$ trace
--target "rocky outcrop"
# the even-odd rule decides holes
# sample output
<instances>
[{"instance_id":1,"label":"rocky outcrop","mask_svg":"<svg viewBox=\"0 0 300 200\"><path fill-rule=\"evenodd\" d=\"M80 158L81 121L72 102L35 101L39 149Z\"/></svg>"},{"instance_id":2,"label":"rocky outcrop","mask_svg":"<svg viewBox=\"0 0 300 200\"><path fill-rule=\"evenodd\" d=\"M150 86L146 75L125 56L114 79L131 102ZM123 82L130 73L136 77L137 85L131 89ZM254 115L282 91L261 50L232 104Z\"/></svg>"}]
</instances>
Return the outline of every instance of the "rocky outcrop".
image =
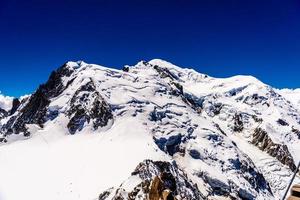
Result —
<instances>
[{"instance_id":1,"label":"rocky outcrop","mask_svg":"<svg viewBox=\"0 0 300 200\"><path fill-rule=\"evenodd\" d=\"M267 102L268 98L264 96L261 96L255 93L255 94L250 95L252 96L248 96L244 99L244 103L250 105L250 106L254 106L258 104L266 105L269 106L269 104Z\"/></svg>"},{"instance_id":2,"label":"rocky outcrop","mask_svg":"<svg viewBox=\"0 0 300 200\"><path fill-rule=\"evenodd\" d=\"M25 137L30 135L26 127L26 124L38 124L39 126L43 126L43 124L46 120L45 116L47 111L47 107L50 103L50 99L59 95L67 86L64 86L62 79L63 77L68 76L67 77L71 75L73 71L65 64L57 70L52 72L48 80L45 84L40 85L34 94L30 97L25 106L21 108L17 115L10 118L8 122L2 127L2 131L6 135L12 134L12 133L16 134L23 133ZM15 101L15 105L12 111L15 112L16 108L19 106L17 101Z\"/></svg>"},{"instance_id":3,"label":"rocky outcrop","mask_svg":"<svg viewBox=\"0 0 300 200\"><path fill-rule=\"evenodd\" d=\"M67 114L71 118L67 126L71 134L75 134L77 130L80 131L85 123L90 123L92 120L93 128L96 129L99 127L103 127L107 125L109 121L113 119L113 115L109 105L103 98L96 89L96 87L91 79L87 84L81 86L75 93L70 102L70 109Z\"/></svg>"},{"instance_id":4,"label":"rocky outcrop","mask_svg":"<svg viewBox=\"0 0 300 200\"><path fill-rule=\"evenodd\" d=\"M21 103L19 100L20 99L14 98L12 103L12 107L10 111L10 115L12 115L16 112L19 107Z\"/></svg>"},{"instance_id":5,"label":"rocky outcrop","mask_svg":"<svg viewBox=\"0 0 300 200\"><path fill-rule=\"evenodd\" d=\"M296 136L297 134L298 139L300 139L300 130L296 129L297 128L292 127L292 134L293 132Z\"/></svg>"},{"instance_id":6,"label":"rocky outcrop","mask_svg":"<svg viewBox=\"0 0 300 200\"><path fill-rule=\"evenodd\" d=\"M183 138L181 134L177 134L179 135L174 135L170 137L167 139L163 137L158 139L154 138L154 140L158 147L163 151L167 153L172 156L176 153L179 152L184 153L184 148L183 148L179 145L183 142L182 141Z\"/></svg>"},{"instance_id":7,"label":"rocky outcrop","mask_svg":"<svg viewBox=\"0 0 300 200\"><path fill-rule=\"evenodd\" d=\"M238 132L244 131L243 130L244 128L243 124L242 117L241 113L236 113L234 117L234 122L233 131Z\"/></svg>"},{"instance_id":8,"label":"rocky outcrop","mask_svg":"<svg viewBox=\"0 0 300 200\"><path fill-rule=\"evenodd\" d=\"M267 190L268 192L272 193L269 184L265 179L263 175L259 172L250 158L246 156L245 159L241 159L239 158L232 160L230 160L231 163L233 168L237 170L251 185L256 191L263 190Z\"/></svg>"},{"instance_id":9,"label":"rocky outcrop","mask_svg":"<svg viewBox=\"0 0 300 200\"><path fill-rule=\"evenodd\" d=\"M1 108L0 109L0 120L8 116L8 112Z\"/></svg>"},{"instance_id":10,"label":"rocky outcrop","mask_svg":"<svg viewBox=\"0 0 300 200\"><path fill-rule=\"evenodd\" d=\"M273 157L274 157L278 160L285 165L286 165L293 171L295 171L296 167L295 163L291 154L289 151L287 146L283 144L278 144L273 142L271 138L269 137L267 132L264 130L260 128L256 128L254 131L252 142L252 144L253 144L260 148L261 150L266 152Z\"/></svg>"},{"instance_id":11,"label":"rocky outcrop","mask_svg":"<svg viewBox=\"0 0 300 200\"><path fill-rule=\"evenodd\" d=\"M59 115L56 110L55 112L47 110L52 99L58 96L70 86L76 77L70 78L75 69L66 63L54 72L52 72L47 82L39 86L35 93L30 96L25 102L20 103L18 99L14 99L12 108L10 112L12 116L7 123L2 126L2 131L5 138L6 135L23 133L24 136L29 136L30 134L26 126L28 124L38 124L41 128L48 119L52 120ZM67 109L66 113L71 118L67 126L71 134L74 134L77 130L81 130L83 123L92 121L94 130L95 129L106 126L113 116L109 106L97 91L92 80L78 89L70 101L70 109ZM65 81L67 78L68 82Z\"/></svg>"},{"instance_id":12,"label":"rocky outcrop","mask_svg":"<svg viewBox=\"0 0 300 200\"><path fill-rule=\"evenodd\" d=\"M277 122L279 125L284 126L289 126L289 125L286 121L282 119L278 119Z\"/></svg>"},{"instance_id":13,"label":"rocky outcrop","mask_svg":"<svg viewBox=\"0 0 300 200\"><path fill-rule=\"evenodd\" d=\"M125 66L121 69L125 72L129 72L129 67L127 66Z\"/></svg>"},{"instance_id":14,"label":"rocky outcrop","mask_svg":"<svg viewBox=\"0 0 300 200\"><path fill-rule=\"evenodd\" d=\"M177 75L173 73L167 68L162 67L155 65L153 67L158 73L160 77L164 79L167 78L170 80L169 85L171 88L171 94L175 96L180 96L185 103L199 113L202 111L203 107L204 98L200 98L190 93L184 92L183 86L180 84L180 80L181 81ZM221 108L219 105L216 105L216 113L217 112L218 108L220 112ZM147 66L151 65L148 63L147 63L143 63Z\"/></svg>"},{"instance_id":15,"label":"rocky outcrop","mask_svg":"<svg viewBox=\"0 0 300 200\"><path fill-rule=\"evenodd\" d=\"M128 181L124 182L119 188L115 188L113 191L109 190L104 192L99 196L99 200L119 199L130 200L137 199L160 200L196 200L206 199L203 194L199 191L197 185L193 184L191 180L189 180L186 174L179 168L175 162L169 163L169 162L146 160L139 164L131 175L131 177L138 177L140 181L132 190L128 191L126 190L127 186L126 184L132 184Z\"/></svg>"},{"instance_id":16,"label":"rocky outcrop","mask_svg":"<svg viewBox=\"0 0 300 200\"><path fill-rule=\"evenodd\" d=\"M166 112L168 111L158 111L156 107L155 107L153 111L151 113L150 111L149 118L150 116L149 120L152 121L156 121L154 122L160 121L166 117Z\"/></svg>"},{"instance_id":17,"label":"rocky outcrop","mask_svg":"<svg viewBox=\"0 0 300 200\"><path fill-rule=\"evenodd\" d=\"M199 171L195 173L198 177L202 179L209 187L208 193L208 197L221 196L227 199L256 199L257 194L266 194L266 196L272 196L272 192L269 184L264 177L255 166L251 159L246 156L243 158L229 159L230 167L224 170L234 171L241 177L247 181L253 190L250 189L241 185L236 184L236 182L232 180L225 181L208 173L204 171ZM197 151L193 149L188 152L194 159L204 159L202 155Z\"/></svg>"},{"instance_id":18,"label":"rocky outcrop","mask_svg":"<svg viewBox=\"0 0 300 200\"><path fill-rule=\"evenodd\" d=\"M177 80L179 79L176 75L166 68L157 66L158 65L154 65L153 68L157 71L161 78L170 78L172 80Z\"/></svg>"},{"instance_id":19,"label":"rocky outcrop","mask_svg":"<svg viewBox=\"0 0 300 200\"><path fill-rule=\"evenodd\" d=\"M214 102L208 101L209 102L205 102L205 104L204 109L208 116L213 117L219 114L220 114L221 111L223 107L223 104L218 102Z\"/></svg>"},{"instance_id":20,"label":"rocky outcrop","mask_svg":"<svg viewBox=\"0 0 300 200\"><path fill-rule=\"evenodd\" d=\"M201 113L201 112L203 108L203 104L204 100L203 98L199 98L193 95L188 93L184 93L182 96L182 100L192 108L199 113Z\"/></svg>"}]
</instances>

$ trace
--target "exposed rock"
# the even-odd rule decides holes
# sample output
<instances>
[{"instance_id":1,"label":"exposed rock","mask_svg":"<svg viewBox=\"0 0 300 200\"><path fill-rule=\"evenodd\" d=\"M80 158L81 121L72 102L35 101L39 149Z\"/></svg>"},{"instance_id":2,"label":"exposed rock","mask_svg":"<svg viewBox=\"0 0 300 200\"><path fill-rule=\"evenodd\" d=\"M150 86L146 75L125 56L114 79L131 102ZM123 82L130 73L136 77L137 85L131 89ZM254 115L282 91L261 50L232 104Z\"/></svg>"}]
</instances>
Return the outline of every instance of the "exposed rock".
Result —
<instances>
[{"instance_id":1,"label":"exposed rock","mask_svg":"<svg viewBox=\"0 0 300 200\"><path fill-rule=\"evenodd\" d=\"M213 117L219 114L220 114L222 107L223 109L223 104L221 103L217 103L209 102L205 105L205 109L204 107L206 113L207 113L208 116Z\"/></svg>"},{"instance_id":2,"label":"exposed rock","mask_svg":"<svg viewBox=\"0 0 300 200\"><path fill-rule=\"evenodd\" d=\"M180 169L178 167L175 162L172 163L160 161L145 160L144 162L140 163L132 173L132 177L139 177L141 181L130 191L126 191L126 184L128 181L123 183L120 187L114 189L115 193L112 195L104 195L109 193L105 192L101 194L99 200L114 200L119 199L130 200L137 199L160 200L196 200L206 199L201 193L198 189L197 185L193 184L191 180L189 180L186 174Z\"/></svg>"},{"instance_id":3,"label":"exposed rock","mask_svg":"<svg viewBox=\"0 0 300 200\"><path fill-rule=\"evenodd\" d=\"M212 189L210 194L211 196L213 195L226 196L230 196L231 191L231 187L226 183L225 183L220 180L213 178L209 176L205 173L204 172L201 176L203 177L204 182L206 182Z\"/></svg>"},{"instance_id":4,"label":"exposed rock","mask_svg":"<svg viewBox=\"0 0 300 200\"><path fill-rule=\"evenodd\" d=\"M127 66L125 66L121 69L125 72L129 72L129 67Z\"/></svg>"},{"instance_id":5,"label":"exposed rock","mask_svg":"<svg viewBox=\"0 0 300 200\"><path fill-rule=\"evenodd\" d=\"M268 98L263 96L259 96L258 94L254 94L250 96L248 96L244 99L244 103L249 104L247 105L253 106L259 104L270 106L269 105L267 102Z\"/></svg>"},{"instance_id":6,"label":"exposed rock","mask_svg":"<svg viewBox=\"0 0 300 200\"><path fill-rule=\"evenodd\" d=\"M219 124L214 124L218 131L220 131L220 133L221 133L226 136L228 135L221 129L221 128Z\"/></svg>"},{"instance_id":7,"label":"exposed rock","mask_svg":"<svg viewBox=\"0 0 300 200\"><path fill-rule=\"evenodd\" d=\"M199 171L197 174L198 177L202 178L204 182L208 184L211 188L208 196L216 196L214 195L226 197L229 199L255 199L256 195L251 193L251 190L247 190L239 185L230 180L227 182L220 180L216 177L212 177L206 172ZM232 164L233 169L237 171L240 175L242 177L246 179L252 187L254 189L258 192L264 193L273 195L271 189L268 183L265 179L263 175L257 170L251 160L247 158L246 160L235 159L233 160L229 160Z\"/></svg>"},{"instance_id":8,"label":"exposed rock","mask_svg":"<svg viewBox=\"0 0 300 200\"><path fill-rule=\"evenodd\" d=\"M292 127L292 132L298 136L298 139L300 139L300 130L296 129L297 128Z\"/></svg>"},{"instance_id":9,"label":"exposed rock","mask_svg":"<svg viewBox=\"0 0 300 200\"><path fill-rule=\"evenodd\" d=\"M112 111L111 111L110 107L96 89L94 84L91 79L88 83L80 87L75 93L71 100L70 107L72 108L68 112L68 116L71 118L67 126L71 134L75 134L77 130L80 131L85 123L90 123L92 120L94 130L99 127L103 127L107 125L109 121L113 119Z\"/></svg>"},{"instance_id":10,"label":"exposed rock","mask_svg":"<svg viewBox=\"0 0 300 200\"><path fill-rule=\"evenodd\" d=\"M253 144L257 146L263 151L265 151L270 155L274 157L282 163L286 165L293 171L296 169L296 166L292 156L290 152L289 151L287 146L283 144L278 144L273 142L271 138L269 137L267 132L264 130L260 128L256 128L254 131L252 142Z\"/></svg>"},{"instance_id":11,"label":"exposed rock","mask_svg":"<svg viewBox=\"0 0 300 200\"><path fill-rule=\"evenodd\" d=\"M233 131L237 132L241 132L244 128L243 126L242 115L240 113L236 113L234 117L234 122Z\"/></svg>"},{"instance_id":12,"label":"exposed rock","mask_svg":"<svg viewBox=\"0 0 300 200\"><path fill-rule=\"evenodd\" d=\"M263 121L263 119L258 117L257 115L252 115L253 120L258 123L262 123Z\"/></svg>"},{"instance_id":13,"label":"exposed rock","mask_svg":"<svg viewBox=\"0 0 300 200\"><path fill-rule=\"evenodd\" d=\"M155 139L154 137L155 142L161 150L167 153L172 156L176 153L179 152L184 153L184 149L181 148L180 145L182 141L182 135L180 134L176 135L174 135L168 138L169 139L163 138Z\"/></svg>"},{"instance_id":14,"label":"exposed rock","mask_svg":"<svg viewBox=\"0 0 300 200\"><path fill-rule=\"evenodd\" d=\"M279 125L284 126L289 126L289 125L286 121L282 119L278 119L277 122Z\"/></svg>"},{"instance_id":15,"label":"exposed rock","mask_svg":"<svg viewBox=\"0 0 300 200\"><path fill-rule=\"evenodd\" d=\"M268 183L265 179L263 175L256 169L254 164L247 156L246 158L248 159L242 160L238 159L230 160L230 161L235 169L247 180L256 191L262 190L266 190L270 192L272 194L271 189Z\"/></svg>"},{"instance_id":16,"label":"exposed rock","mask_svg":"<svg viewBox=\"0 0 300 200\"><path fill-rule=\"evenodd\" d=\"M246 86L242 86L237 88L234 88L225 93L227 97L228 96L235 96L240 93L249 86L247 86L246 84Z\"/></svg>"},{"instance_id":17,"label":"exposed rock","mask_svg":"<svg viewBox=\"0 0 300 200\"><path fill-rule=\"evenodd\" d=\"M203 104L204 100L203 98L199 98L191 94L185 93L182 96L182 100L191 107L195 110L200 113L201 112L203 108Z\"/></svg>"},{"instance_id":18,"label":"exposed rock","mask_svg":"<svg viewBox=\"0 0 300 200\"><path fill-rule=\"evenodd\" d=\"M21 103L19 100L20 99L14 98L12 103L12 107L10 111L10 115L12 115L16 112L19 107Z\"/></svg>"},{"instance_id":19,"label":"exposed rock","mask_svg":"<svg viewBox=\"0 0 300 200\"><path fill-rule=\"evenodd\" d=\"M190 149L192 150L189 150L189 154L192 158L197 159L202 159L200 152L194 149Z\"/></svg>"},{"instance_id":20,"label":"exposed rock","mask_svg":"<svg viewBox=\"0 0 300 200\"><path fill-rule=\"evenodd\" d=\"M178 89L180 94L181 94L185 93L183 91L183 86L179 83L174 81L170 82Z\"/></svg>"},{"instance_id":21,"label":"exposed rock","mask_svg":"<svg viewBox=\"0 0 300 200\"><path fill-rule=\"evenodd\" d=\"M48 99L58 96L65 88L62 82L62 77L66 76L70 76L72 74L72 70L66 66L68 65L66 63L57 70L52 72L48 80L45 84L40 85L36 92L31 96L25 106L21 108L20 112L15 117L11 117L7 123L2 127L2 131L3 131L5 135L14 133L16 134L23 133L25 137L30 135L26 127L26 124L38 124L39 126L43 126L43 124L46 120L45 116L47 111L47 107L51 101ZM14 109L16 109L17 101L15 101L15 105Z\"/></svg>"},{"instance_id":22,"label":"exposed rock","mask_svg":"<svg viewBox=\"0 0 300 200\"><path fill-rule=\"evenodd\" d=\"M0 137L0 143L6 143L7 141L4 137ZM0 132L0 135L2 135L4 134Z\"/></svg>"},{"instance_id":23,"label":"exposed rock","mask_svg":"<svg viewBox=\"0 0 300 200\"><path fill-rule=\"evenodd\" d=\"M164 118L166 117L166 112L164 111L157 111L157 110L156 106L154 109L150 114L150 121L160 121Z\"/></svg>"},{"instance_id":24,"label":"exposed rock","mask_svg":"<svg viewBox=\"0 0 300 200\"><path fill-rule=\"evenodd\" d=\"M194 95L189 93L185 93L183 90L183 86L179 83L180 80L178 76L171 72L169 69L154 65L153 67L159 74L161 78L167 78L171 79L170 83L169 83L172 88L171 90L171 94L177 96L181 96L182 100L191 107L195 110L200 113L202 111L204 99L202 98L197 97Z\"/></svg>"},{"instance_id":25,"label":"exposed rock","mask_svg":"<svg viewBox=\"0 0 300 200\"><path fill-rule=\"evenodd\" d=\"M179 79L176 75L171 72L166 68L160 67L156 65L155 64L153 68L159 73L159 74L161 78L170 78L172 80L177 80Z\"/></svg>"},{"instance_id":26,"label":"exposed rock","mask_svg":"<svg viewBox=\"0 0 300 200\"><path fill-rule=\"evenodd\" d=\"M1 108L0 109L0 120L8 116L8 112Z\"/></svg>"},{"instance_id":27,"label":"exposed rock","mask_svg":"<svg viewBox=\"0 0 300 200\"><path fill-rule=\"evenodd\" d=\"M111 194L112 190L111 192L112 189L109 189L100 194L98 199L101 200L105 200L107 198L109 198L107 197Z\"/></svg>"}]
</instances>

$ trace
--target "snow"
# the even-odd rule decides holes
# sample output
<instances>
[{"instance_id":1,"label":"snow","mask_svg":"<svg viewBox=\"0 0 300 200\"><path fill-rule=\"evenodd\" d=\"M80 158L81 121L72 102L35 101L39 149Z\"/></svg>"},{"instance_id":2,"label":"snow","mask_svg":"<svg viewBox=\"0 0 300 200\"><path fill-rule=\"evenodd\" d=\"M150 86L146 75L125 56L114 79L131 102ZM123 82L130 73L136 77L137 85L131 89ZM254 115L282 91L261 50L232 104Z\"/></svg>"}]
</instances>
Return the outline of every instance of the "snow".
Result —
<instances>
[{"instance_id":1,"label":"snow","mask_svg":"<svg viewBox=\"0 0 300 200\"><path fill-rule=\"evenodd\" d=\"M110 130L102 133L82 133L71 136L63 134L65 128L55 125L59 120L49 123L44 130L38 130L33 137L27 140L19 141L0 147L0 160L1 164L0 168L2 172L0 184L0 193L1 199L15 200L24 199L43 199L47 200L60 199L66 200L83 199L96 199L100 192L125 180L134 169L139 162L147 158L155 159L161 159L165 157L161 152L155 150L154 145L148 133L144 131L143 125L138 123L133 119L125 119L116 122ZM129 127L128 124L135 124ZM18 192L15 192L17 187Z\"/></svg>"},{"instance_id":2,"label":"snow","mask_svg":"<svg viewBox=\"0 0 300 200\"><path fill-rule=\"evenodd\" d=\"M93 64L88 64L81 61L77 62L67 62L66 66L75 71L70 77L64 77L63 81L65 86L70 80L74 80L60 95L52 99L47 112L57 112L58 116L54 119L48 120L42 129L36 125L26 125L32 134L30 138L25 138L20 135L7 135L8 144L0 145L0 171L2 172L0 182L0 200L38 199L53 200L96 199L100 193L112 187L118 187L125 179L126 190L130 191L140 180L136 177L128 178L137 165L145 159L176 161L179 165L198 186L203 194L209 194L209 187L197 173L204 172L210 177L226 183L233 181L237 186L252 192L257 195L257 199L278 199L291 175L289 168L250 143L254 129L258 127L264 128L274 142L287 145L296 162L300 160L300 141L291 131L292 126L300 130L299 120L300 115L295 102L291 105L288 101L296 91L278 91L250 76L237 76L226 78L214 78L197 72L191 69L183 68L159 59L155 59L148 62L140 62L136 65L129 67L129 73ZM85 124L82 130L74 135L69 135L67 127L69 119L66 114L70 107L70 101L78 89L92 80L97 90L112 108L114 117L110 124L95 131L90 124ZM235 159L244 160L255 163L255 169L263 174L274 192L275 198L269 197L266 191L254 192L252 187L238 170L232 167L230 161ZM155 70L153 64L167 69L178 78L177 82L182 85L184 93L204 100L202 113L198 112L182 100L181 96L171 95L169 91L174 88L168 78L161 78ZM187 140L181 144L185 149L185 154L176 153L172 157L157 147L153 138L163 138L168 139L179 134ZM233 132L234 116L237 112L245 115L243 132L238 133ZM0 105L10 107L12 98L0 95ZM215 103L222 103L222 109L219 114L209 113ZM150 114L155 110L163 114L162 118L156 121L150 119ZM188 153L191 149L199 152L201 158L195 159ZM280 118L287 120L290 125L282 127L276 122ZM257 122L251 117L254 115L265 120L261 123ZM265 98L261 104L256 96ZM216 124L225 132L225 135L217 129ZM277 92L282 94L284 98L277 96ZM5 123L7 118L0 122ZM213 197L219 199L218 195Z\"/></svg>"},{"instance_id":3,"label":"snow","mask_svg":"<svg viewBox=\"0 0 300 200\"><path fill-rule=\"evenodd\" d=\"M277 90L278 92L290 101L300 109L300 88L298 89L285 89Z\"/></svg>"}]
</instances>

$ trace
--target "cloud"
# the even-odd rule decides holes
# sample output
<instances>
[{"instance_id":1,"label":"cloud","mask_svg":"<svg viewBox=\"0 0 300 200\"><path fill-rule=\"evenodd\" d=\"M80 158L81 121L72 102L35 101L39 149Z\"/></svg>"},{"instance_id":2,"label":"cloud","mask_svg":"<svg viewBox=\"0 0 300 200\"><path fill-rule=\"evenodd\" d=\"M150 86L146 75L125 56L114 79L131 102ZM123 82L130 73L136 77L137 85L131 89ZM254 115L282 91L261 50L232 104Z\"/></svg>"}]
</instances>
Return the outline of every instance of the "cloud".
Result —
<instances>
[{"instance_id":1,"label":"cloud","mask_svg":"<svg viewBox=\"0 0 300 200\"><path fill-rule=\"evenodd\" d=\"M12 105L13 97L5 96L1 93L1 90L0 93L0 108L5 109L3 110L9 111L11 109Z\"/></svg>"}]
</instances>

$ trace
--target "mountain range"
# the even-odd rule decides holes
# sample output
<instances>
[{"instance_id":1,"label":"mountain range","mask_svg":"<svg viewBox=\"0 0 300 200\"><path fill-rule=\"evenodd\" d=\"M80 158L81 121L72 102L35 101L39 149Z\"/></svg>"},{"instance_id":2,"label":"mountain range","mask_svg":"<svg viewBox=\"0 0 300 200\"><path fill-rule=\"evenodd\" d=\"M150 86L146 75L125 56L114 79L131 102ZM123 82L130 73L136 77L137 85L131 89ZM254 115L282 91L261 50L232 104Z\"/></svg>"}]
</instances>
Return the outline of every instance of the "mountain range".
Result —
<instances>
[{"instance_id":1,"label":"mountain range","mask_svg":"<svg viewBox=\"0 0 300 200\"><path fill-rule=\"evenodd\" d=\"M51 73L48 80L39 86L34 93L18 98L6 97L0 94L0 200L38 199L53 200L126 200L158 200L239 199L277 199L281 198L300 158L300 90L277 89L265 84L254 77L240 75L227 78L216 78L158 59L142 61L133 66L126 65L120 70L83 62L67 62ZM296 177L296 182L300 182L300 177Z\"/></svg>"}]
</instances>

